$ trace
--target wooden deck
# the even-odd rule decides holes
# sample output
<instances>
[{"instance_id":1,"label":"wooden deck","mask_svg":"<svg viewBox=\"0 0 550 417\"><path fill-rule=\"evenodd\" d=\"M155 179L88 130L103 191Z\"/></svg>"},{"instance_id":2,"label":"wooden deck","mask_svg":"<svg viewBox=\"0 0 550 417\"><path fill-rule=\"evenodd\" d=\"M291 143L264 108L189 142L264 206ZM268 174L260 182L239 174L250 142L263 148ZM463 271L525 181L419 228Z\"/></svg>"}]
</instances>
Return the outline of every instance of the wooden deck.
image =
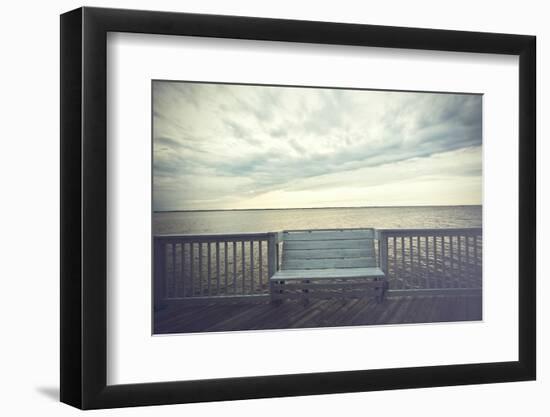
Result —
<instances>
[{"instance_id":1,"label":"wooden deck","mask_svg":"<svg viewBox=\"0 0 550 417\"><path fill-rule=\"evenodd\" d=\"M482 302L480 296L389 296L381 303L377 303L373 298L312 300L306 307L298 301L288 301L277 307L267 301L253 304L234 303L224 304L214 302L203 305L194 305L183 301L170 304L160 311L155 312L154 334L161 334L248 330L329 327L361 325L446 322L455 321L473 321L482 319Z\"/></svg>"}]
</instances>

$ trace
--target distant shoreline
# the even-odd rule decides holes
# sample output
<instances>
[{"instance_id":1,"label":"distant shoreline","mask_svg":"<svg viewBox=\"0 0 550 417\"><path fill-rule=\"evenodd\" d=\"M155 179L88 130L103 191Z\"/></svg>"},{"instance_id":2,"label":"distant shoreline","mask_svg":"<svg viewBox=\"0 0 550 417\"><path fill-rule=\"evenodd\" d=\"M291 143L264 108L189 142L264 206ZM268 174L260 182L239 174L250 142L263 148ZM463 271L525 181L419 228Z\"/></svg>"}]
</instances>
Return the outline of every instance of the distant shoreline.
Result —
<instances>
[{"instance_id":1,"label":"distant shoreline","mask_svg":"<svg viewBox=\"0 0 550 417\"><path fill-rule=\"evenodd\" d=\"M401 206L358 206L348 207L344 206L336 207L312 207L290 208L250 208L242 209L238 208L230 209L206 209L184 210L169 210L153 211L153 213L179 213L186 212L184 213L201 212L216 212L225 211L229 212L240 211L279 211L286 210L284 211L299 210L316 210L339 209L354 209L377 208L413 208L456 207L482 207L482 204L464 204L460 205L423 205Z\"/></svg>"}]
</instances>

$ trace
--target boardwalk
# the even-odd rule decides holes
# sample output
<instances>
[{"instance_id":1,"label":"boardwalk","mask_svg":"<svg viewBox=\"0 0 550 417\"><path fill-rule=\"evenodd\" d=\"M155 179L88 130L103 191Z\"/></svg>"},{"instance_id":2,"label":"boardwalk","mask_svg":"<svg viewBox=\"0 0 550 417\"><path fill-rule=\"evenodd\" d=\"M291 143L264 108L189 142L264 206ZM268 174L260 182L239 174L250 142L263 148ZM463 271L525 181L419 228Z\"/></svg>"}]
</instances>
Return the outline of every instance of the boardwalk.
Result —
<instances>
[{"instance_id":1,"label":"boardwalk","mask_svg":"<svg viewBox=\"0 0 550 417\"><path fill-rule=\"evenodd\" d=\"M155 313L154 334L160 334L267 329L305 328L385 324L420 323L482 320L482 302L480 296L389 296L379 305L373 298L313 300L306 307L297 301L288 301L279 306L274 306L267 301L258 303L212 303L200 305L182 302L172 303Z\"/></svg>"}]
</instances>

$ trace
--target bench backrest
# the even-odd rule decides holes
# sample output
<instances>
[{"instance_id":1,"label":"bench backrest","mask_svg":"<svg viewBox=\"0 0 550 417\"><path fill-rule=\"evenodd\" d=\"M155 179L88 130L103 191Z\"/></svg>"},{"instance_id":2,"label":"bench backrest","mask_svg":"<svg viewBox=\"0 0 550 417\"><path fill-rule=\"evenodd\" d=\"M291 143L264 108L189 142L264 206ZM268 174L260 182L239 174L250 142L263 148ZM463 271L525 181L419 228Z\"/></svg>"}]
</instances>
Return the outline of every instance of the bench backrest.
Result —
<instances>
[{"instance_id":1,"label":"bench backrest","mask_svg":"<svg viewBox=\"0 0 550 417\"><path fill-rule=\"evenodd\" d=\"M308 230L282 231L283 250L282 255L282 270L299 269L330 269L376 267L376 260L374 242L374 229L341 229L337 230Z\"/></svg>"}]
</instances>

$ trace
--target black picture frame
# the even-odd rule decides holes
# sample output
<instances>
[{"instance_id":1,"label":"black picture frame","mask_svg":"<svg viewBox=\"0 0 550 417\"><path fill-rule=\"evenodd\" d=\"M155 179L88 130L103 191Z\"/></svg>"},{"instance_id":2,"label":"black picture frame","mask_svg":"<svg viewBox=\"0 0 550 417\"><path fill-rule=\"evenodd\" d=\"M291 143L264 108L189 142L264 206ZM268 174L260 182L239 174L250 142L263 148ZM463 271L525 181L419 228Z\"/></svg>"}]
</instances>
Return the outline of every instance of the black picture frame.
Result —
<instances>
[{"instance_id":1,"label":"black picture frame","mask_svg":"<svg viewBox=\"0 0 550 417\"><path fill-rule=\"evenodd\" d=\"M61 401L82 409L90 409L335 393L533 380L536 376L536 121L536 38L531 36L289 20L84 7L61 15L61 310ZM328 44L519 55L519 339L519 361L488 363L264 376L107 386L107 283L107 121L106 100L107 94L106 49L108 32L122 32Z\"/></svg>"}]
</instances>

